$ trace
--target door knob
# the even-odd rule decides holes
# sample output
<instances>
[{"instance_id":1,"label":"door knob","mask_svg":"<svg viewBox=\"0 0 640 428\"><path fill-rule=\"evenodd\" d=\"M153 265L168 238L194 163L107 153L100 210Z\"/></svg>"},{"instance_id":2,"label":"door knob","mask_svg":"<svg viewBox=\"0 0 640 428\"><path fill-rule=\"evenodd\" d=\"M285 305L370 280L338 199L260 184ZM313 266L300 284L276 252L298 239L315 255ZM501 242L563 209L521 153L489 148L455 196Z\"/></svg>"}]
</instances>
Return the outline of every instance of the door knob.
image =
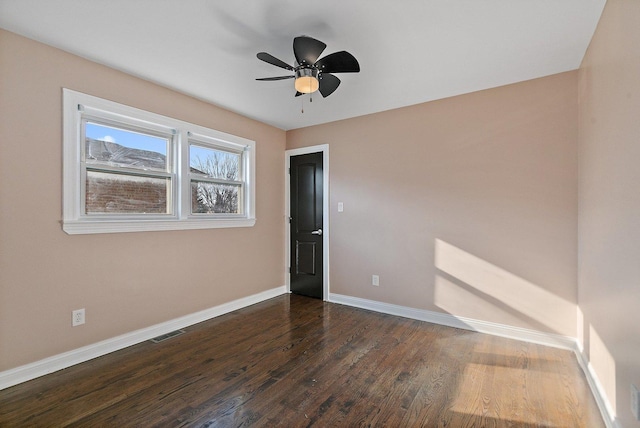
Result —
<instances>
[{"instance_id":1,"label":"door knob","mask_svg":"<svg viewBox=\"0 0 640 428\"><path fill-rule=\"evenodd\" d=\"M311 234L316 235L317 235L321 236L323 233L322 229L317 229L319 230L312 231Z\"/></svg>"}]
</instances>

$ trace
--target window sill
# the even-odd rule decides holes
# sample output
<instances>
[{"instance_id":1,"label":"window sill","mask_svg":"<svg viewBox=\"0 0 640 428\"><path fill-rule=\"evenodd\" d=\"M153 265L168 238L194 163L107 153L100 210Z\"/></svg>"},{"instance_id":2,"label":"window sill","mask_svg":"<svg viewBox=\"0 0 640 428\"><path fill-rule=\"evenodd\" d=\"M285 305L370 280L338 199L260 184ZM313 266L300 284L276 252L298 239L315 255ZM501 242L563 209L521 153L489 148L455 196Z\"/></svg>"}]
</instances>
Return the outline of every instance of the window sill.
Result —
<instances>
[{"instance_id":1,"label":"window sill","mask_svg":"<svg viewBox=\"0 0 640 428\"><path fill-rule=\"evenodd\" d=\"M122 221L113 220L103 221L80 221L76 220L68 221L63 221L63 231L70 235L133 232L163 231L226 228L241 227L254 227L256 220L255 218L250 219L242 218L240 219L199 219L177 220L154 220Z\"/></svg>"}]
</instances>

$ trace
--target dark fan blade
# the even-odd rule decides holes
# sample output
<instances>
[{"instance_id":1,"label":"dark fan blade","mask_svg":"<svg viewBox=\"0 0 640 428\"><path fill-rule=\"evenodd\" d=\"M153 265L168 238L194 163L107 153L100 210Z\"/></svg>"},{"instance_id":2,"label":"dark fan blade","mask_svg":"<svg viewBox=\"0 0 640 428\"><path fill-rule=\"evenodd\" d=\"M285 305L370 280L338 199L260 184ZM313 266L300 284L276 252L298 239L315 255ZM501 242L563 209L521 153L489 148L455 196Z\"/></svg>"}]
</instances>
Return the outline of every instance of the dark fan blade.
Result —
<instances>
[{"instance_id":1,"label":"dark fan blade","mask_svg":"<svg viewBox=\"0 0 640 428\"><path fill-rule=\"evenodd\" d=\"M293 47L294 55L299 65L306 64L310 65L314 64L326 47L326 44L322 42L307 36L301 36L294 38Z\"/></svg>"},{"instance_id":2,"label":"dark fan blade","mask_svg":"<svg viewBox=\"0 0 640 428\"><path fill-rule=\"evenodd\" d=\"M304 95L304 94L298 91L296 91L295 97L297 97L303 95Z\"/></svg>"},{"instance_id":3,"label":"dark fan blade","mask_svg":"<svg viewBox=\"0 0 640 428\"><path fill-rule=\"evenodd\" d=\"M321 73L334 73L355 72L359 72L360 70L359 64L355 57L346 51L339 51L326 56L318 61L315 65Z\"/></svg>"},{"instance_id":4,"label":"dark fan blade","mask_svg":"<svg viewBox=\"0 0 640 428\"><path fill-rule=\"evenodd\" d=\"M327 97L333 93L337 89L341 82L340 79L333 75L332 74L322 73L319 80L319 90L323 97Z\"/></svg>"},{"instance_id":5,"label":"dark fan blade","mask_svg":"<svg viewBox=\"0 0 640 428\"><path fill-rule=\"evenodd\" d=\"M271 81L289 79L296 77L292 75L288 76L284 76L272 77L262 78L258 78L255 80L264 81Z\"/></svg>"},{"instance_id":6,"label":"dark fan blade","mask_svg":"<svg viewBox=\"0 0 640 428\"><path fill-rule=\"evenodd\" d=\"M286 63L265 52L261 52L257 54L257 58L263 61L276 66L292 71L294 71L294 68Z\"/></svg>"}]
</instances>

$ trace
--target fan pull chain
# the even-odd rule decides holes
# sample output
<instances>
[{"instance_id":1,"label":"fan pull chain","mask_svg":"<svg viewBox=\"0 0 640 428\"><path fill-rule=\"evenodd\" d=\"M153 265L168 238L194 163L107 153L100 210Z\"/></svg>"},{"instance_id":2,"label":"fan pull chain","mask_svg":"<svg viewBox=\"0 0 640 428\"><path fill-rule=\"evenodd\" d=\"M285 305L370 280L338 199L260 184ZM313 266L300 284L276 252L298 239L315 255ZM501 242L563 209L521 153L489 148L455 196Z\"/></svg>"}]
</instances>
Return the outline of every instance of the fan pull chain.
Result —
<instances>
[{"instance_id":1,"label":"fan pull chain","mask_svg":"<svg viewBox=\"0 0 640 428\"><path fill-rule=\"evenodd\" d=\"M300 97L301 101L301 113L304 114L304 97Z\"/></svg>"}]
</instances>

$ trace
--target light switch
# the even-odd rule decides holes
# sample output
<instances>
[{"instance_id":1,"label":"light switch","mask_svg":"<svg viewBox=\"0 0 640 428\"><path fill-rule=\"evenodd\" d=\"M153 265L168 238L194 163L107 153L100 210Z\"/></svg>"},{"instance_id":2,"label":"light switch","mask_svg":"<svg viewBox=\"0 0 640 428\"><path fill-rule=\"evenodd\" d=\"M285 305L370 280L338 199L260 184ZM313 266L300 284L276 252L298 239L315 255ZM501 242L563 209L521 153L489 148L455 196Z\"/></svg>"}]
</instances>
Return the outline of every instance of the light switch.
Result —
<instances>
[{"instance_id":1,"label":"light switch","mask_svg":"<svg viewBox=\"0 0 640 428\"><path fill-rule=\"evenodd\" d=\"M343 202L338 202L338 212L343 212L344 209Z\"/></svg>"}]
</instances>

